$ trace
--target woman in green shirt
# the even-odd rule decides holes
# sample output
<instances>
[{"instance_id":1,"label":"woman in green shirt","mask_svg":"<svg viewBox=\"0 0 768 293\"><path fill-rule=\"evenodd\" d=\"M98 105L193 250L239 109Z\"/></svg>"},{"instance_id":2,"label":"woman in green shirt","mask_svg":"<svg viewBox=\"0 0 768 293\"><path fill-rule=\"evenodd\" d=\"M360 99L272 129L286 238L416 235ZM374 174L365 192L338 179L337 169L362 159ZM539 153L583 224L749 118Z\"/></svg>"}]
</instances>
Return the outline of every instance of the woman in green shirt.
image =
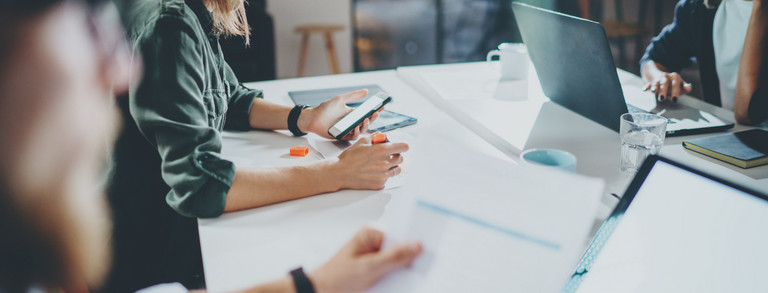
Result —
<instances>
[{"instance_id":1,"label":"woman in green shirt","mask_svg":"<svg viewBox=\"0 0 768 293\"><path fill-rule=\"evenodd\" d=\"M247 88L240 84L224 60L218 41L219 36L242 35L249 31L243 13L243 0L149 0L137 4L135 17L131 18L130 32L136 51L144 61L143 79L133 81L129 97L118 102L125 119L123 129L117 141L108 191L115 218L114 246L115 264L106 291L129 291L163 282L182 282L189 287L200 287L202 269L196 217L216 217L227 211L241 210L343 189L381 189L389 177L400 174L401 154L409 149L405 143L372 144L365 136L338 157L303 166L275 168L239 168L221 157L221 130L290 129L296 136L308 131L329 138L328 128L351 110L344 104L367 95L364 90L336 97L314 108L286 107L262 100L262 91ZM367 129L367 121L346 139L355 139Z\"/></svg>"}]
</instances>

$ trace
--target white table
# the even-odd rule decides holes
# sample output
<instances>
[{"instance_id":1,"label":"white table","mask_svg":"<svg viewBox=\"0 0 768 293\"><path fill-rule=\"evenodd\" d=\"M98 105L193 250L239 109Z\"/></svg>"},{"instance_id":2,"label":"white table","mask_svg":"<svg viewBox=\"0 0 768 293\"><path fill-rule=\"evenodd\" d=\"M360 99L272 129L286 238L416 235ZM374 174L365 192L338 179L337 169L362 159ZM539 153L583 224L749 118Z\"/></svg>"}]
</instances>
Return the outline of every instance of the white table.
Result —
<instances>
[{"instance_id":1,"label":"white table","mask_svg":"<svg viewBox=\"0 0 768 293\"><path fill-rule=\"evenodd\" d=\"M619 149L618 134L548 101L543 95L535 78L526 82L498 85L497 79L489 78L486 63L413 67L385 71L252 83L247 86L265 90L266 99L277 103L291 105L287 91L372 84L378 84L391 93L396 101L386 108L419 118L416 125L397 130L397 135L406 139L412 148L406 155L406 184L399 188L380 191L342 191L240 212L228 213L216 219L199 220L200 239L208 289L218 292L236 289L282 277L292 268L302 265L310 269L322 263L340 248L362 224L407 217L402 207L415 196L426 196L449 201L471 201L470 196L485 184L484 167L489 163L515 167L520 150L542 147L561 148L577 154L579 161L578 173L606 179L610 192L621 193L631 177L618 171ZM285 166L310 163L319 159L315 153L303 159L287 157L289 147L308 144L303 138L293 138L286 132L251 131L243 133L224 133L223 156L241 167ZM768 190L768 166L744 171L680 148L681 138L669 138L661 154L755 189ZM473 101L444 99L419 78L423 71L476 73L474 79L480 86L479 93L490 95L517 93L516 101L502 101L490 98ZM681 101L727 118L731 113L684 96ZM595 218L605 217L617 201L605 195L603 211ZM627 84L639 82L636 77L622 73L623 82ZM468 81L459 85L469 89L473 84Z\"/></svg>"},{"instance_id":2,"label":"white table","mask_svg":"<svg viewBox=\"0 0 768 293\"><path fill-rule=\"evenodd\" d=\"M398 75L435 104L512 158L517 158L521 151L534 148L554 148L566 150L576 155L578 160L578 173L606 179L609 187L607 192L621 195L633 176L619 171L620 141L617 133L552 102L543 94L533 67L529 67L528 81L500 82L497 71L484 62L458 64L404 67L397 68ZM690 166L757 190L768 191L768 165L745 170L728 164L684 149L681 144L683 140L706 135L667 138L660 154ZM692 107L708 111L724 119L733 120L733 113L689 96L682 96L678 102ZM642 80L637 76L619 69L619 77L624 87L642 87ZM751 127L737 125L732 131L746 130ZM613 201L607 193L604 202L609 203ZM440 80L453 81L441 84ZM459 83L462 88L452 88Z\"/></svg>"},{"instance_id":3,"label":"white table","mask_svg":"<svg viewBox=\"0 0 768 293\"><path fill-rule=\"evenodd\" d=\"M342 191L235 213L228 213L218 218L198 220L203 259L208 289L217 292L241 288L281 277L299 264L311 269L322 263L334 253L364 224L387 218L404 218L408 216L397 206L404 204L415 196L439 196L443 200L460 200L477 189L478 185L483 184L483 163L478 161L476 165L464 158L477 158L514 167L516 163L454 119L438 109L398 78L394 70L375 72L252 83L246 86L263 89L267 100L287 105L291 104L287 91L372 84L378 84L393 95L395 101L386 108L420 119L417 124L398 130L396 135L407 138L411 149L405 156L404 172L407 184L399 188L380 191ZM290 146L308 145L304 138L293 138L285 132L252 131L244 133L224 133L223 156L241 167L283 166L310 163L319 159L313 152L307 158L292 158L287 156Z\"/></svg>"}]
</instances>

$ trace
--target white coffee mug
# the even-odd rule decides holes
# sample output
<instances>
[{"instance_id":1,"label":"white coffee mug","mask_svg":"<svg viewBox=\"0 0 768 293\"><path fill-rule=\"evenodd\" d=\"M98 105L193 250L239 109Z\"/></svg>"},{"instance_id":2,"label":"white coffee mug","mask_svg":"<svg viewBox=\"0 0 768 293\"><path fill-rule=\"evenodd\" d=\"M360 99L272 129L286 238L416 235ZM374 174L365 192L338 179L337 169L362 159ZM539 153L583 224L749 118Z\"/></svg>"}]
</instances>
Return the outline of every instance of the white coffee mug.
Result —
<instances>
[{"instance_id":1,"label":"white coffee mug","mask_svg":"<svg viewBox=\"0 0 768 293\"><path fill-rule=\"evenodd\" d=\"M529 60L527 49L525 45L521 43L503 43L499 45L497 50L490 51L487 55L487 62L490 64L496 56L498 56L500 65L501 77L502 80L519 80L527 78Z\"/></svg>"}]
</instances>

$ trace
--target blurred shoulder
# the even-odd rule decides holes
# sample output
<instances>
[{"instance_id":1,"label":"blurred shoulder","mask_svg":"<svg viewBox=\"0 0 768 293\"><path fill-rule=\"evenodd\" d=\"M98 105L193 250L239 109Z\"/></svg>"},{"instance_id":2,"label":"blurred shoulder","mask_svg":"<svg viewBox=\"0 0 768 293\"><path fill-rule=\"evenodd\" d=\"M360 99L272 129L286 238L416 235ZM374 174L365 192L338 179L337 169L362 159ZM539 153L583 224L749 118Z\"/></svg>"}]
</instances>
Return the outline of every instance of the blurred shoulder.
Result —
<instances>
[{"instance_id":1,"label":"blurred shoulder","mask_svg":"<svg viewBox=\"0 0 768 293\"><path fill-rule=\"evenodd\" d=\"M170 31L196 31L200 24L195 14L186 4L184 0L116 0L119 1L129 1L132 3L122 7L128 11L126 14L128 20L126 25L129 37L133 42L138 42L142 39L153 38L166 34Z\"/></svg>"}]
</instances>

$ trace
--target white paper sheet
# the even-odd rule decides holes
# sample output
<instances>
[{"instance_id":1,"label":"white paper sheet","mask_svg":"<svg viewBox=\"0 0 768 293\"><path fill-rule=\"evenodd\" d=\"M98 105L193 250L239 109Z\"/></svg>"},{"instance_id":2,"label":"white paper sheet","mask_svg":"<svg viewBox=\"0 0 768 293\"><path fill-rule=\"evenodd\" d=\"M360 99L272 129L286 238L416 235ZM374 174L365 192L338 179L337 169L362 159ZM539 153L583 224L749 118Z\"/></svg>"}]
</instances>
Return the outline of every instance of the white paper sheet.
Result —
<instances>
[{"instance_id":1,"label":"white paper sheet","mask_svg":"<svg viewBox=\"0 0 768 293\"><path fill-rule=\"evenodd\" d=\"M442 202L435 196L417 198L410 207L412 215L410 221L401 221L395 226L383 224L390 227L385 243L386 247L406 241L422 241L424 252L412 266L389 275L368 292L559 292L570 276L586 244L586 238L594 221L604 184L601 180L583 177L543 168L529 168L519 167L510 174L516 188L509 191L515 195L485 194L482 186L477 186L478 193L470 195L474 202L470 205L447 201Z\"/></svg>"},{"instance_id":2,"label":"white paper sheet","mask_svg":"<svg viewBox=\"0 0 768 293\"><path fill-rule=\"evenodd\" d=\"M307 141L310 147L322 155L323 158L330 158L337 157L345 150L355 142L353 141L344 141L328 139L317 137L307 137Z\"/></svg>"}]
</instances>

